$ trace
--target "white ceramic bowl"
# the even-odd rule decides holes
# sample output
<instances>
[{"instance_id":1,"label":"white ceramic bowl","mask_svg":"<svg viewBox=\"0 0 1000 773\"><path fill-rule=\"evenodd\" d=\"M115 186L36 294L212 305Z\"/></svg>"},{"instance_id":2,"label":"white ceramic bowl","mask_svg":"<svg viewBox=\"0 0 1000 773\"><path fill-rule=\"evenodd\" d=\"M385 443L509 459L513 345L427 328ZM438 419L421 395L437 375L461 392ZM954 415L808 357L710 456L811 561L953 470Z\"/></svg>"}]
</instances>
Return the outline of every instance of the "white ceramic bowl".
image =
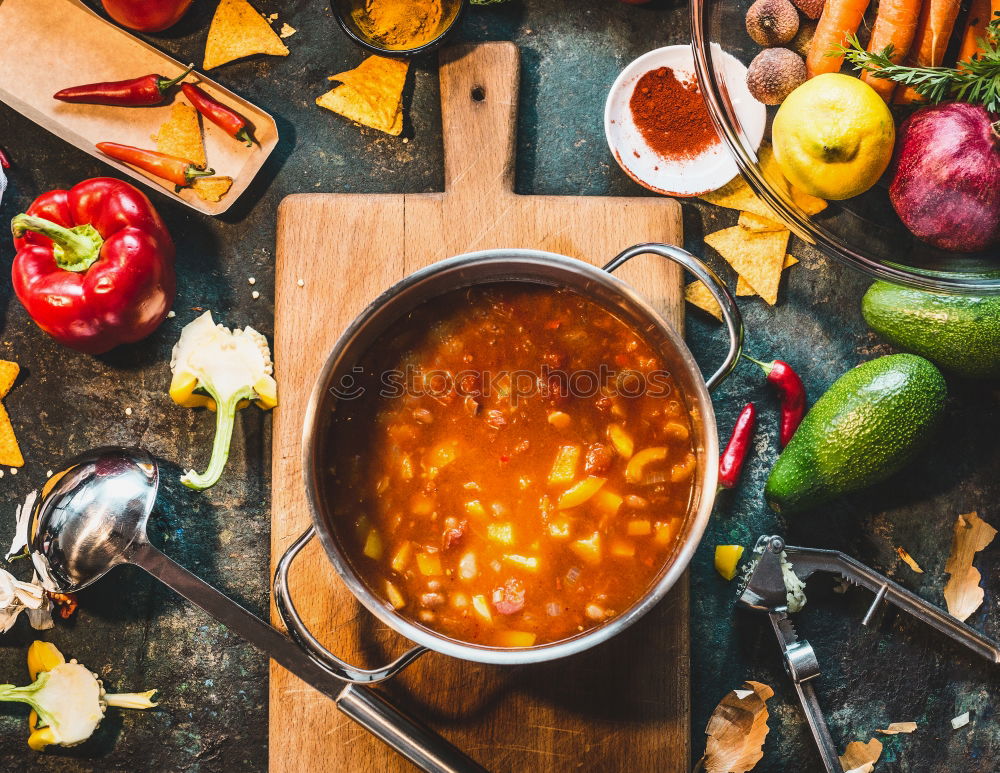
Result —
<instances>
[{"instance_id":1,"label":"white ceramic bowl","mask_svg":"<svg viewBox=\"0 0 1000 773\"><path fill-rule=\"evenodd\" d=\"M636 82L647 72L662 67L670 67L680 80L695 79L693 55L690 46L676 45L653 50L636 59L621 72L610 90L605 107L604 127L608 145L621 168L635 181L652 191L667 195L685 197L700 195L723 186L740 171L730 152L721 140L696 157L681 159L664 159L648 146L633 121L629 104ZM751 96L746 86L746 68L739 60L719 50L715 55L723 62L727 88L748 139L756 149L760 144L766 123L766 107Z\"/></svg>"}]
</instances>

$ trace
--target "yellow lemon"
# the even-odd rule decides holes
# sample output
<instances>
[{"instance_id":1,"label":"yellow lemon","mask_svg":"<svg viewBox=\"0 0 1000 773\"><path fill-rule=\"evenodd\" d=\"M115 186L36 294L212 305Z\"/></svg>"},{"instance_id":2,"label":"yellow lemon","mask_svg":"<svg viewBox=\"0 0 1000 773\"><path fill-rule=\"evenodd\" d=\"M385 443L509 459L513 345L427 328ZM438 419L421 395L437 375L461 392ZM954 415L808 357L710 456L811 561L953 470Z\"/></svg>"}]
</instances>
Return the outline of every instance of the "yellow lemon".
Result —
<instances>
[{"instance_id":1,"label":"yellow lemon","mask_svg":"<svg viewBox=\"0 0 1000 773\"><path fill-rule=\"evenodd\" d=\"M886 169L891 159L895 138L894 120L886 104L872 88L859 79L838 73L826 73L810 79L793 91L782 104L773 120L772 141L776 160L788 180L803 191L825 199L842 200L861 194L874 185Z\"/></svg>"}]
</instances>

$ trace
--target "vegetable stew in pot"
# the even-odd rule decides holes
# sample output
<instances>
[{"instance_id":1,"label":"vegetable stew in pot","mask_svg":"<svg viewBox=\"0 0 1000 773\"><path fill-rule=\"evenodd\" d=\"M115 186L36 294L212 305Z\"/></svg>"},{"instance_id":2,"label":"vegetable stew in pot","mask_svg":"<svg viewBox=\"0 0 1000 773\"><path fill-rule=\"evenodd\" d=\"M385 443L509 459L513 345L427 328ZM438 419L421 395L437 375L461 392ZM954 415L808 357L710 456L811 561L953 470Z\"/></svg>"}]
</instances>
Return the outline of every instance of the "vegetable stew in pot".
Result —
<instances>
[{"instance_id":1,"label":"vegetable stew in pot","mask_svg":"<svg viewBox=\"0 0 1000 773\"><path fill-rule=\"evenodd\" d=\"M329 487L341 539L356 569L373 591L401 614L450 638L485 646L528 647L573 637L627 610L647 593L673 555L696 481L691 419L663 353L605 307L567 290L513 281L468 287L433 299L399 321L364 355L352 384L341 383L334 423Z\"/></svg>"}]
</instances>

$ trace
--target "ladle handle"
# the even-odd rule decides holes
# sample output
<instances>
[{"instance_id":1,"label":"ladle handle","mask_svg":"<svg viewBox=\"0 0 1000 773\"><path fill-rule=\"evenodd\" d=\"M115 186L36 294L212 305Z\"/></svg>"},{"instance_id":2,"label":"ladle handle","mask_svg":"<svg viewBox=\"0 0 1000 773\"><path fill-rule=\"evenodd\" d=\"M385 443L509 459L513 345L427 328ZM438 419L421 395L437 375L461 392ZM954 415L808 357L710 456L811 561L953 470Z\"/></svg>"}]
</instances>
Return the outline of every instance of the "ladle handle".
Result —
<instances>
[{"instance_id":1,"label":"ladle handle","mask_svg":"<svg viewBox=\"0 0 1000 773\"><path fill-rule=\"evenodd\" d=\"M293 641L236 602L177 563L148 543L142 542L132 546L128 559L266 654L295 675L332 699L341 711L427 773L486 773L485 769L432 730L402 713L372 689L345 682L316 662Z\"/></svg>"}]
</instances>

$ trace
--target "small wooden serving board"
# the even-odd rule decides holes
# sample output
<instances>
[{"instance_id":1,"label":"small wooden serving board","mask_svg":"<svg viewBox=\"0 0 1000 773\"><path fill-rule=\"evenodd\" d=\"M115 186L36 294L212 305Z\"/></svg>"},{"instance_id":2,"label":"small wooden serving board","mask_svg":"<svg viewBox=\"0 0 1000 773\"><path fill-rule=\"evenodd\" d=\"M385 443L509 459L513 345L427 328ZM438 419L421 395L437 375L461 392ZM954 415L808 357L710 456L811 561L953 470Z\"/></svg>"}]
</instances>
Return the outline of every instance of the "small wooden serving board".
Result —
<instances>
[{"instance_id":1,"label":"small wooden serving board","mask_svg":"<svg viewBox=\"0 0 1000 773\"><path fill-rule=\"evenodd\" d=\"M171 103L187 101L178 93L170 93L159 106L116 107L60 102L51 95L68 86L126 79L153 72L172 79L184 71L186 66L98 15L81 0L0 0L0 51L4 60L0 72L0 100L52 133L130 177L198 211L215 216L225 213L248 187L278 143L277 124L269 114L200 73L192 73L186 81L196 83L213 98L239 112L252 123L257 144L250 149L207 120L201 120L208 165L219 175L233 177L232 188L217 202L201 200L190 187L176 192L172 183L106 156L95 148L96 142L109 141L155 150L153 136L171 115Z\"/></svg>"},{"instance_id":2,"label":"small wooden serving board","mask_svg":"<svg viewBox=\"0 0 1000 773\"><path fill-rule=\"evenodd\" d=\"M627 246L648 241L681 244L680 207L671 199L515 195L513 177L519 69L518 49L509 42L450 47L440 56L446 187L444 194L307 194L290 196L278 209L275 346L280 404L275 413L273 455L272 565L310 523L300 463L303 414L314 380L337 337L358 313L383 290L406 275L434 261L465 252L493 248L536 248L603 264ZM504 667L465 662L430 653L378 689L494 771L647 771L687 773L689 765L689 688L688 591L686 577L662 603L631 629L595 649L564 660L532 666ZM270 689L270 770L274 773L409 771L408 764L339 713L332 702L272 662ZM304 619L327 647L351 662L373 666L402 651L408 644L368 614L345 588L315 539L293 566L291 588ZM620 272L680 329L684 320L680 272L659 258L642 256Z\"/></svg>"}]
</instances>

